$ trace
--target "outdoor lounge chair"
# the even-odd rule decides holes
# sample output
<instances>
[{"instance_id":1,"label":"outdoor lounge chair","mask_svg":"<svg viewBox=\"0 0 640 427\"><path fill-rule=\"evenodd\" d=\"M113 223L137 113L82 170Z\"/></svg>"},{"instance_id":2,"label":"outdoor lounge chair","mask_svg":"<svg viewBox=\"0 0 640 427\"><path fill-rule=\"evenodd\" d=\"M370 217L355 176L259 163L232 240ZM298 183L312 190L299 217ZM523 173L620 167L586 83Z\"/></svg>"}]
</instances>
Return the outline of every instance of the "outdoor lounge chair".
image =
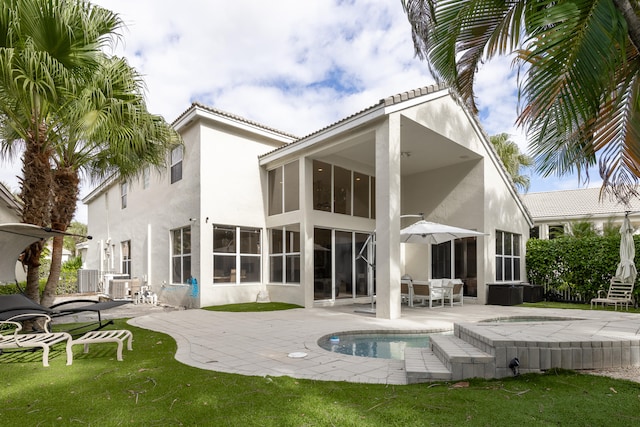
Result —
<instances>
[{"instance_id":1,"label":"outdoor lounge chair","mask_svg":"<svg viewBox=\"0 0 640 427\"><path fill-rule=\"evenodd\" d=\"M604 297L604 290L598 290L598 297L592 298L590 302L591 308L593 308L594 302L597 308L598 303L610 305L614 305L614 309L617 310L617 305L620 304L622 308L623 303L628 311L628 305L633 302L633 293L634 283L625 283L615 278L611 279L609 288L606 297Z\"/></svg>"},{"instance_id":2,"label":"outdoor lounge chair","mask_svg":"<svg viewBox=\"0 0 640 427\"><path fill-rule=\"evenodd\" d=\"M110 320L103 323L101 311L116 307L131 302L129 301L105 301L101 302L93 300L85 299L70 300L56 304L50 307L45 307L36 303L22 294L14 294L10 295L0 295L0 320L12 320L17 316L22 316L24 321L25 315L31 314L36 317L42 313L54 318L85 312L91 312L96 313L98 317L95 329L100 329L109 324L114 322Z\"/></svg>"},{"instance_id":3,"label":"outdoor lounge chair","mask_svg":"<svg viewBox=\"0 0 640 427\"><path fill-rule=\"evenodd\" d=\"M66 332L51 332L49 328L51 317L43 313L27 313L12 317L15 320L0 320L0 352L7 350L24 350L28 348L43 348L43 357L42 362L45 367L49 366L49 355L51 346L66 341L66 347L67 365L71 365L73 356L71 347L72 339L71 335ZM22 326L18 320L25 318L33 319L35 317L42 317L45 319L44 324L44 331L39 333L31 333L21 334Z\"/></svg>"}]
</instances>

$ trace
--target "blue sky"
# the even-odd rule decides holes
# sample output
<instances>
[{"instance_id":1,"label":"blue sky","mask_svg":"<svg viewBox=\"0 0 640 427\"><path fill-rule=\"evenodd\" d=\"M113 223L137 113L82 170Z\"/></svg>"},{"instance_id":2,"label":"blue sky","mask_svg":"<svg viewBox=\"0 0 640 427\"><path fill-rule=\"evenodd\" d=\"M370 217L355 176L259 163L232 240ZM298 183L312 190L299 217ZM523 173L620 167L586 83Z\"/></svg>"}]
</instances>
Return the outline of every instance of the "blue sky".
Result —
<instances>
[{"instance_id":1,"label":"blue sky","mask_svg":"<svg viewBox=\"0 0 640 427\"><path fill-rule=\"evenodd\" d=\"M384 97L434 83L426 64L414 57L410 27L399 0L274 0L270 2L250 0L183 0L178 3L166 0L98 0L93 2L119 14L126 24L121 40L113 47L112 53L123 56L145 77L149 110L171 122L196 101L296 135L303 136L370 106ZM485 64L477 77L476 88L481 122L488 135L507 132L526 153L526 139L514 125L516 114L516 74L510 70L510 60L505 58ZM580 188L577 177L543 179L531 174L531 192ZM4 163L0 172L0 180L16 190L20 165ZM76 219L86 222L86 208L80 206ZM591 186L600 184L597 172L592 174ZM83 185L83 196L91 189Z\"/></svg>"}]
</instances>

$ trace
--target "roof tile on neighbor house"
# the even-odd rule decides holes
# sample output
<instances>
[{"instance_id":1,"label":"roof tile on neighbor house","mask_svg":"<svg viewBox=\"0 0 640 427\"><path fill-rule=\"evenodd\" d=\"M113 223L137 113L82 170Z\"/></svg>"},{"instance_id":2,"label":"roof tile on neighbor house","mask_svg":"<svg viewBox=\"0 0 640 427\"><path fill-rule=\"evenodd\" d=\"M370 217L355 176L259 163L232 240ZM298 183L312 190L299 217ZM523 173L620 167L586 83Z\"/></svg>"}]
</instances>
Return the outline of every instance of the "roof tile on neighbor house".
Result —
<instances>
[{"instance_id":1,"label":"roof tile on neighbor house","mask_svg":"<svg viewBox=\"0 0 640 427\"><path fill-rule=\"evenodd\" d=\"M640 200L634 198L630 202L630 206L626 206L606 196L600 201L600 188L588 188L580 189L533 193L521 195L524 202L534 219L555 218L575 218L593 216L605 217L609 215L616 216L623 214L627 211L640 211Z\"/></svg>"}]
</instances>

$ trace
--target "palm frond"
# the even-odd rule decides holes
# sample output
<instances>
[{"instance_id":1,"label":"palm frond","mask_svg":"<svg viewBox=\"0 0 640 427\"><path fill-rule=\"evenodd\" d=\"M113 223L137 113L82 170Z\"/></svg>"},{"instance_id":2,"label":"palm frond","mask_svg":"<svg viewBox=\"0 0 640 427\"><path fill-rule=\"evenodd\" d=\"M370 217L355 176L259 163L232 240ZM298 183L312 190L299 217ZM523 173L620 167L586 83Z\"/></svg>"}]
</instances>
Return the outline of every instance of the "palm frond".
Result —
<instances>
[{"instance_id":1,"label":"palm frond","mask_svg":"<svg viewBox=\"0 0 640 427\"><path fill-rule=\"evenodd\" d=\"M478 110L474 98L474 77L481 63L497 55L503 55L519 44L523 35L522 27L526 1L470 0L466 1L450 0L445 1L429 0L403 0L403 5L412 26L412 35L417 56L427 59L432 74L438 82L443 82L456 89L465 103L476 114Z\"/></svg>"}]
</instances>

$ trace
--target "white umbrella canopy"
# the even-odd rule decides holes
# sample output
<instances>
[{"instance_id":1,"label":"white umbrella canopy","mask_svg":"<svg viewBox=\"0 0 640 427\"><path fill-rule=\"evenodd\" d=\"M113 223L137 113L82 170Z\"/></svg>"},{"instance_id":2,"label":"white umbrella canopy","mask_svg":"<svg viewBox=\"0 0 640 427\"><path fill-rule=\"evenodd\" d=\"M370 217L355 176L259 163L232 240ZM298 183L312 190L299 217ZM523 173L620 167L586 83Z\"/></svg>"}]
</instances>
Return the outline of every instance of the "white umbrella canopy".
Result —
<instances>
[{"instance_id":1,"label":"white umbrella canopy","mask_svg":"<svg viewBox=\"0 0 640 427\"><path fill-rule=\"evenodd\" d=\"M438 244L459 238L482 236L486 235L486 233L447 225L423 220L421 220L401 230L400 235L400 241L404 243Z\"/></svg>"},{"instance_id":2,"label":"white umbrella canopy","mask_svg":"<svg viewBox=\"0 0 640 427\"><path fill-rule=\"evenodd\" d=\"M0 225L0 283L8 283L15 282L16 278L15 272L16 264L21 253L29 246L37 241L59 235L70 235L70 234L52 230L48 228L40 227L35 225L20 223L6 223Z\"/></svg>"},{"instance_id":3,"label":"white umbrella canopy","mask_svg":"<svg viewBox=\"0 0 640 427\"><path fill-rule=\"evenodd\" d=\"M635 255L635 246L633 236L633 228L629 220L628 215L626 215L620 230L621 239L620 246L620 260L614 277L625 283L634 283L637 275L634 259Z\"/></svg>"}]
</instances>

